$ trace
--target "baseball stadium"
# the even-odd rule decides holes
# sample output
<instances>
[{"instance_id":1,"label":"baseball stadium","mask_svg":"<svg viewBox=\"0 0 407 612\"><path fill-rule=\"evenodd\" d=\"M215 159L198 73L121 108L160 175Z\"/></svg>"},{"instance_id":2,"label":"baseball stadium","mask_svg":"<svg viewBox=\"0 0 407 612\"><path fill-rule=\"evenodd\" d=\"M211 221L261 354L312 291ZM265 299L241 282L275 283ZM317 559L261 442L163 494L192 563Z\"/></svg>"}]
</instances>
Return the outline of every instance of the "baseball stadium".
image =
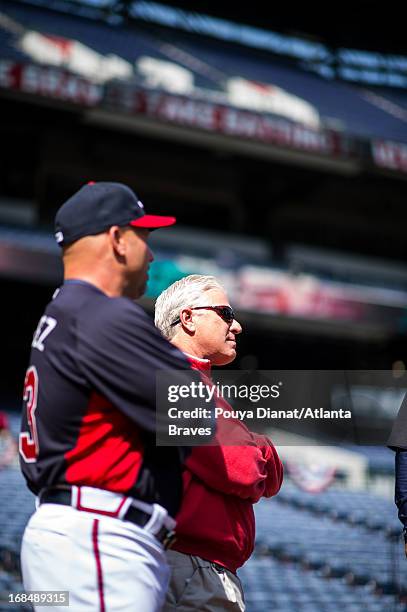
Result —
<instances>
[{"instance_id":1,"label":"baseball stadium","mask_svg":"<svg viewBox=\"0 0 407 612\"><path fill-rule=\"evenodd\" d=\"M137 194L138 210L178 219L175 226L152 232L149 241L153 253L146 290L137 302L153 325L155 302L172 285L191 275L213 276L228 296L230 306L196 305L189 310L211 309L215 321L235 325L235 357L213 373L219 393L222 382L250 381L251 396L241 394L228 404L229 415L272 442L285 470L282 483L254 501L255 546L237 572L244 594L244 605L225 595L236 607L200 605L192 591L188 605L180 600L169 610L277 612L407 612L407 562L402 523L404 498L395 505L395 448L407 449L407 419L397 421L407 389L407 42L402 15L394 3L359 2L351 7L333 5L323 13L306 6L271 6L258 2L238 7L224 3L135 0L0 0L0 276L3 348L0 407L0 612L43 609L30 596L22 574L21 551L24 529L36 510L35 489L27 486L21 467L21 436L34 445L21 422L27 419L32 433L32 412L26 416L27 376L31 346L42 351L50 329L37 327L45 309L64 279L61 249L55 238L54 218L59 208L77 191L99 184L124 184ZM72 612L126 612L131 608L99 599L94 607L69 606ZM267 382L271 395L259 402L260 383ZM151 612L135 599L133 612ZM103 562L97 557L99 596ZM180 314L169 330L185 324Z\"/></svg>"}]
</instances>

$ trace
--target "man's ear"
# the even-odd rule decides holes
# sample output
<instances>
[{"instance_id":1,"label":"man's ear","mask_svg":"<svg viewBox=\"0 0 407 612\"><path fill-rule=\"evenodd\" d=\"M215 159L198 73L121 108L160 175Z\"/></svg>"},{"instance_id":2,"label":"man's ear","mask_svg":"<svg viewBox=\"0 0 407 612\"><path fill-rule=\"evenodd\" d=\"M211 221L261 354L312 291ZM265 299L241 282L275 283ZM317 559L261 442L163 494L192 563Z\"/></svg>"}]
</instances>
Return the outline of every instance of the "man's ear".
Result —
<instances>
[{"instance_id":1,"label":"man's ear","mask_svg":"<svg viewBox=\"0 0 407 612\"><path fill-rule=\"evenodd\" d=\"M181 310L180 314L180 318L181 324L185 330L191 333L195 332L196 328L195 321L194 323L193 316L193 312L191 308L187 307Z\"/></svg>"},{"instance_id":2,"label":"man's ear","mask_svg":"<svg viewBox=\"0 0 407 612\"><path fill-rule=\"evenodd\" d=\"M117 225L109 228L108 233L110 242L115 253L120 257L124 257L126 253L126 243L123 234L122 229Z\"/></svg>"}]
</instances>

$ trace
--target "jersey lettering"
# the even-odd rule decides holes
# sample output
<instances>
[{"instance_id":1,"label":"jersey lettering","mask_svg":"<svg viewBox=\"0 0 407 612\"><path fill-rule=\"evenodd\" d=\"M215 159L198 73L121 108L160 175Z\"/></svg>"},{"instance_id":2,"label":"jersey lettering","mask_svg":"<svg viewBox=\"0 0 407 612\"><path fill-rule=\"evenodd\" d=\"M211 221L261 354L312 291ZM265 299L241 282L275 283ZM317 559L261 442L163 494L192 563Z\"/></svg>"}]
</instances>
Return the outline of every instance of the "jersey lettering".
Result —
<instances>
[{"instance_id":1,"label":"jersey lettering","mask_svg":"<svg viewBox=\"0 0 407 612\"><path fill-rule=\"evenodd\" d=\"M30 431L20 433L19 440L19 452L27 463L32 463L36 462L38 456L39 448L35 414L37 406L38 392L38 375L35 366L31 366L27 371L25 379L24 388L23 399L26 403L27 417L28 424Z\"/></svg>"},{"instance_id":2,"label":"jersey lettering","mask_svg":"<svg viewBox=\"0 0 407 612\"><path fill-rule=\"evenodd\" d=\"M52 317L46 316L44 315L41 319L35 332L32 343L32 347L42 352L45 348L44 341L57 325L57 321Z\"/></svg>"}]
</instances>

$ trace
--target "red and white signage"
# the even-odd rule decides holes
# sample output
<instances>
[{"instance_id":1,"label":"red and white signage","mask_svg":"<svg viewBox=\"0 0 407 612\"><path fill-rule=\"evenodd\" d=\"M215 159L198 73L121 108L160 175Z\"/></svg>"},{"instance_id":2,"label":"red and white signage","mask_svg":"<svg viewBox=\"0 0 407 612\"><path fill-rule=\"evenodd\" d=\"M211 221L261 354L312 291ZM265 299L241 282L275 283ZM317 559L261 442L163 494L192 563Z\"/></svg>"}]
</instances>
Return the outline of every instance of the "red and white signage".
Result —
<instances>
[{"instance_id":1,"label":"red and white signage","mask_svg":"<svg viewBox=\"0 0 407 612\"><path fill-rule=\"evenodd\" d=\"M337 134L332 132L315 130L302 125L268 115L233 108L203 100L198 100L160 92L138 89L127 89L113 85L107 88L106 99L110 107L116 109L122 108L131 114L141 114L152 118L185 126L223 134L277 145L324 155L337 156L343 155L345 151Z\"/></svg>"},{"instance_id":2,"label":"red and white signage","mask_svg":"<svg viewBox=\"0 0 407 612\"><path fill-rule=\"evenodd\" d=\"M372 141L372 153L374 161L377 166L400 172L407 172L407 145L389 141Z\"/></svg>"},{"instance_id":3,"label":"red and white signage","mask_svg":"<svg viewBox=\"0 0 407 612\"><path fill-rule=\"evenodd\" d=\"M0 60L0 88L8 89L89 107L99 104L103 94L103 88L84 79L58 68L28 64L21 64L6 60Z\"/></svg>"}]
</instances>

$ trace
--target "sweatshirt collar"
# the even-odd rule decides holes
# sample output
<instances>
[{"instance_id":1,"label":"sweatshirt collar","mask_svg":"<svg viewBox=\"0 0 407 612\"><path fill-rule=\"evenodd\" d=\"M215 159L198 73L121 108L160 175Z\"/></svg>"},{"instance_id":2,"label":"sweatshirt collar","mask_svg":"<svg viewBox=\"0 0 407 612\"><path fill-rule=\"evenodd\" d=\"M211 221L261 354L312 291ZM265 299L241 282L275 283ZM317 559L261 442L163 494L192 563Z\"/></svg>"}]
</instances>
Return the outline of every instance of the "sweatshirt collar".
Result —
<instances>
[{"instance_id":1,"label":"sweatshirt collar","mask_svg":"<svg viewBox=\"0 0 407 612\"><path fill-rule=\"evenodd\" d=\"M199 370L208 374L210 374L211 370L211 363L209 359L204 359L185 353L185 354L193 368Z\"/></svg>"}]
</instances>

